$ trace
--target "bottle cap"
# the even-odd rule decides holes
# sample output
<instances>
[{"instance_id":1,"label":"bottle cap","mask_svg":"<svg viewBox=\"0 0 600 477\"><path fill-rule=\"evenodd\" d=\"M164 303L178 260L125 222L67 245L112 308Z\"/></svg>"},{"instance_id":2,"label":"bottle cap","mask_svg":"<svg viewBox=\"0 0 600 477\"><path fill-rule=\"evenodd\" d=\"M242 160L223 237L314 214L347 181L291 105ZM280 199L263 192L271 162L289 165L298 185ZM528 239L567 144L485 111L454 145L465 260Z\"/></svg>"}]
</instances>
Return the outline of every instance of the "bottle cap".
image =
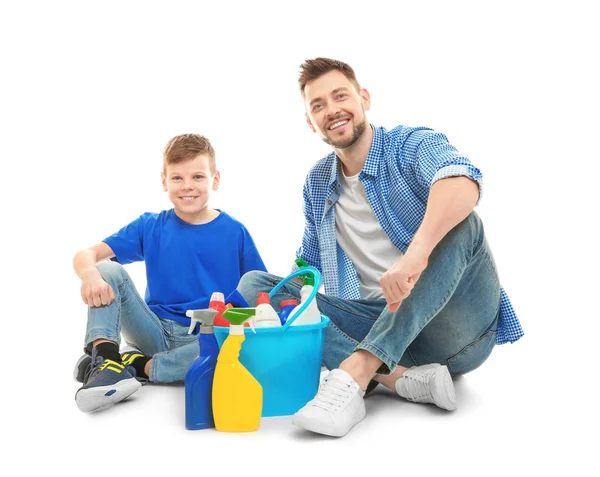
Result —
<instances>
[{"instance_id":1,"label":"bottle cap","mask_svg":"<svg viewBox=\"0 0 600 477\"><path fill-rule=\"evenodd\" d=\"M290 299L286 300L283 300L280 304L280 308L283 308L290 305L297 306L298 304L297 300L295 299Z\"/></svg>"},{"instance_id":2,"label":"bottle cap","mask_svg":"<svg viewBox=\"0 0 600 477\"><path fill-rule=\"evenodd\" d=\"M259 292L258 295L257 301L257 305L264 304L270 304L270 301L269 294L265 292Z\"/></svg>"},{"instance_id":3,"label":"bottle cap","mask_svg":"<svg viewBox=\"0 0 600 477\"><path fill-rule=\"evenodd\" d=\"M300 275L299 277L303 282L304 285L307 285L314 286L314 276L311 274L313 273L309 273L304 275ZM295 261L295 263L298 267L300 269L304 268L309 266L307 262L305 261L300 257L298 257Z\"/></svg>"},{"instance_id":4,"label":"bottle cap","mask_svg":"<svg viewBox=\"0 0 600 477\"><path fill-rule=\"evenodd\" d=\"M301 277L304 283L304 285L314 286L314 276L311 274L306 274L302 276Z\"/></svg>"},{"instance_id":5,"label":"bottle cap","mask_svg":"<svg viewBox=\"0 0 600 477\"><path fill-rule=\"evenodd\" d=\"M256 311L256 308L232 308L225 311L222 316L231 323L230 330L230 334L243 334L243 330L241 333L234 330L234 328L242 328L242 324L246 321L250 321L250 327L255 334L256 332L253 326L253 322Z\"/></svg>"},{"instance_id":6,"label":"bottle cap","mask_svg":"<svg viewBox=\"0 0 600 477\"><path fill-rule=\"evenodd\" d=\"M300 257L298 257L295 261L296 265L300 268L303 268L309 266L307 262Z\"/></svg>"},{"instance_id":7,"label":"bottle cap","mask_svg":"<svg viewBox=\"0 0 600 477\"><path fill-rule=\"evenodd\" d=\"M211 302L215 301L224 303L224 294L220 292L213 292L211 296L210 301Z\"/></svg>"}]
</instances>

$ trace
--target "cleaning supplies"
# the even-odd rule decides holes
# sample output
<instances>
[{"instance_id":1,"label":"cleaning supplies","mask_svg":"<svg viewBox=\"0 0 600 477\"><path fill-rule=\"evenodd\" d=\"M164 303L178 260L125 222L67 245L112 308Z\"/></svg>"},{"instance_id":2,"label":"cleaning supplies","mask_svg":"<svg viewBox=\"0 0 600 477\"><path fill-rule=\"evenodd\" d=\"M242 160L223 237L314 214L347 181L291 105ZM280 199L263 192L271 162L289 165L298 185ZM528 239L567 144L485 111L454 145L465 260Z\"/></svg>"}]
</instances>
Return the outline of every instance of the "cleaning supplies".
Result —
<instances>
[{"instance_id":1,"label":"cleaning supplies","mask_svg":"<svg viewBox=\"0 0 600 477\"><path fill-rule=\"evenodd\" d=\"M188 334L192 333L198 323L200 323L200 330L198 339L200 350L199 356L194 359L188 369L185 376L185 416L186 428L190 430L213 428L214 422L212 408L212 393L213 381L219 348L213 332L213 321L218 312L212 308L202 310L188 310L185 315L191 318L191 322Z\"/></svg>"},{"instance_id":2,"label":"cleaning supplies","mask_svg":"<svg viewBox=\"0 0 600 477\"><path fill-rule=\"evenodd\" d=\"M297 299L289 299L287 300L283 300L280 304L280 311L279 315L282 326L286 322L291 312L298 304Z\"/></svg>"},{"instance_id":3,"label":"cleaning supplies","mask_svg":"<svg viewBox=\"0 0 600 477\"><path fill-rule=\"evenodd\" d=\"M254 377L239 361L239 354L245 337L243 323L256 313L255 308L230 308L223 313L223 317L230 322L229 334L223 343L217 361L215 372L212 397L215 426L218 431L229 432L246 432L255 431L259 428L262 411L263 397L262 387Z\"/></svg>"},{"instance_id":4,"label":"cleaning supplies","mask_svg":"<svg viewBox=\"0 0 600 477\"><path fill-rule=\"evenodd\" d=\"M257 302L255 320L255 327L264 327L281 326L282 324L278 314L271 305L270 302L269 294L265 292L260 292L258 295Z\"/></svg>"},{"instance_id":5,"label":"cleaning supplies","mask_svg":"<svg viewBox=\"0 0 600 477\"><path fill-rule=\"evenodd\" d=\"M214 326L229 327L230 325L229 321L223 318L222 314L226 309L234 307L234 305L228 301L226 305L223 293L219 292L214 292L211 297L209 304L209 307L218 311L218 313L214 320ZM235 291L236 295L234 293L230 294L230 298L233 294L233 296L238 303L241 302L246 303L243 307L249 306L237 291ZM249 324L245 322L244 326L249 326ZM239 296L240 298L236 297Z\"/></svg>"},{"instance_id":6,"label":"cleaning supplies","mask_svg":"<svg viewBox=\"0 0 600 477\"><path fill-rule=\"evenodd\" d=\"M321 314L318 308L316 299L313 299L303 313L294 320L291 324L291 326L306 324L321 323ZM290 313L288 317L288 321L292 319L296 313L304 303L308 301L314 286L314 277L308 273L299 277L303 281L303 285L300 291L301 300L299 305L294 308ZM296 264L301 268L307 267L309 265L301 258L296 259Z\"/></svg>"},{"instance_id":7,"label":"cleaning supplies","mask_svg":"<svg viewBox=\"0 0 600 477\"><path fill-rule=\"evenodd\" d=\"M224 299L224 294L220 292L213 292L210 299L209 303L209 307L218 311L218 313L215 318L214 323L215 326L229 326L229 322L222 317L222 313L225 311L226 307Z\"/></svg>"}]
</instances>

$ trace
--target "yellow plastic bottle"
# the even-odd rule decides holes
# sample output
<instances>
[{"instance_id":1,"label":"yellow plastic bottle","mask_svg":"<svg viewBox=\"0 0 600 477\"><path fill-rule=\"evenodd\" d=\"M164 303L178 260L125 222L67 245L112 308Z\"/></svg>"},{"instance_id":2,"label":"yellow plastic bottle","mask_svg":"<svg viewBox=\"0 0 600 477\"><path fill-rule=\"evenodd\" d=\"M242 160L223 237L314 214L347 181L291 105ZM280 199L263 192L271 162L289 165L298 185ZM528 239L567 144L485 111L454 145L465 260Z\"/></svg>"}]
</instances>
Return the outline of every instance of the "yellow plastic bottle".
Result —
<instances>
[{"instance_id":1,"label":"yellow plastic bottle","mask_svg":"<svg viewBox=\"0 0 600 477\"><path fill-rule=\"evenodd\" d=\"M217 431L228 432L249 432L258 430L262 413L263 395L262 387L250 372L239 362L239 356L242 344L245 339L243 322L256 313L254 308L229 308L221 315L231 323L228 337L224 342L219 353L215 370L212 395L214 421Z\"/></svg>"}]
</instances>

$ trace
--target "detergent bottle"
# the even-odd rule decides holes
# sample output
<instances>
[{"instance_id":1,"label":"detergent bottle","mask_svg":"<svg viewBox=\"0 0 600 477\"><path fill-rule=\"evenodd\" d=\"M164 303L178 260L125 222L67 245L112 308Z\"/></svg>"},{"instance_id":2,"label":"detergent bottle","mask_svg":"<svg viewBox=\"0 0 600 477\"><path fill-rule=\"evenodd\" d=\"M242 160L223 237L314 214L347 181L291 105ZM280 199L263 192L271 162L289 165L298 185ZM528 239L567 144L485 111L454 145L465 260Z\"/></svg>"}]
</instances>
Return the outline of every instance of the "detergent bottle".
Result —
<instances>
[{"instance_id":1,"label":"detergent bottle","mask_svg":"<svg viewBox=\"0 0 600 477\"><path fill-rule=\"evenodd\" d=\"M271 305L270 302L269 294L265 292L260 292L258 295L257 302L255 320L255 327L266 327L281 326L282 324L278 314Z\"/></svg>"},{"instance_id":2,"label":"detergent bottle","mask_svg":"<svg viewBox=\"0 0 600 477\"><path fill-rule=\"evenodd\" d=\"M262 386L246 368L239 362L239 356L242 344L245 339L243 322L255 315L256 310L252 308L230 308L223 313L224 318L230 321L229 335L224 341L217 359L213 387L213 414L217 431L230 432L246 432L255 431L259 428L263 402L263 393Z\"/></svg>"},{"instance_id":3,"label":"detergent bottle","mask_svg":"<svg viewBox=\"0 0 600 477\"><path fill-rule=\"evenodd\" d=\"M219 348L213 332L213 321L218 311L212 309L188 310L185 315L191 318L191 322L188 334L192 333L198 323L200 323L200 331L198 339L200 348L199 356L192 361L185 375L185 416L186 428L190 430L213 428L214 422L212 408L212 393L213 381Z\"/></svg>"},{"instance_id":4,"label":"detergent bottle","mask_svg":"<svg viewBox=\"0 0 600 477\"><path fill-rule=\"evenodd\" d=\"M291 326L306 324L321 323L321 314L318 308L316 297L310 303L306 309L291 324ZM309 273L306 274L299 277L304 282L300 292L301 301L299 305L294 308L290 313L287 320L290 321L300 308L309 298L313 290L314 284L314 277ZM296 263L300 269L309 265L301 258L296 259Z\"/></svg>"},{"instance_id":5,"label":"detergent bottle","mask_svg":"<svg viewBox=\"0 0 600 477\"><path fill-rule=\"evenodd\" d=\"M225 311L226 307L224 299L224 294L220 292L213 292L210 299L209 304L209 308L216 310L218 312L214 320L214 326L229 326L229 322L222 317L222 313Z\"/></svg>"},{"instance_id":6,"label":"detergent bottle","mask_svg":"<svg viewBox=\"0 0 600 477\"><path fill-rule=\"evenodd\" d=\"M282 326L287 321L288 317L298 304L297 299L291 299L287 300L283 300L280 304L280 311L279 315Z\"/></svg>"}]
</instances>

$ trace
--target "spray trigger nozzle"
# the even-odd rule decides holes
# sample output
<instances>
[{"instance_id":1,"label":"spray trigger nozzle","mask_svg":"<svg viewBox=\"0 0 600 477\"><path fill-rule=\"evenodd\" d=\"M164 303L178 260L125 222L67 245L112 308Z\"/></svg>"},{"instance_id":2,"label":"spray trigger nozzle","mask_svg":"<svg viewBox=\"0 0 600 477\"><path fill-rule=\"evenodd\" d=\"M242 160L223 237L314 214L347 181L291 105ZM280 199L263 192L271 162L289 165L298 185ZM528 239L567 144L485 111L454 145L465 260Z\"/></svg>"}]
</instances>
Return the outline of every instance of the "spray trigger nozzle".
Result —
<instances>
[{"instance_id":1,"label":"spray trigger nozzle","mask_svg":"<svg viewBox=\"0 0 600 477\"><path fill-rule=\"evenodd\" d=\"M218 311L211 308L206 309L188 310L186 312L186 316L190 318L190 326L188 330L187 334L193 334L198 322L201 326L213 326L215 317L218 313Z\"/></svg>"}]
</instances>

